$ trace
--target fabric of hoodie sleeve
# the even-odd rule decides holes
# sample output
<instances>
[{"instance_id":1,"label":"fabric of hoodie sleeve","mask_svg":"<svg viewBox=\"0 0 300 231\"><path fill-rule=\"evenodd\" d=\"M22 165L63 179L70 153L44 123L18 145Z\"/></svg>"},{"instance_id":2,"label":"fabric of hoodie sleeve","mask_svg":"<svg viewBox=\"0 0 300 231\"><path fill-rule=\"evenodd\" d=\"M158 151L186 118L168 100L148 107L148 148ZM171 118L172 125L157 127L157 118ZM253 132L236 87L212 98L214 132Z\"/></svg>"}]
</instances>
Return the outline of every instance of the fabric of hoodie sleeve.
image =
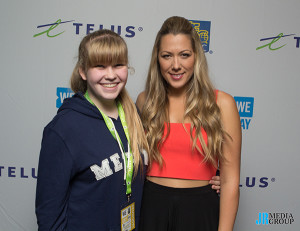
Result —
<instances>
[{"instance_id":1,"label":"fabric of hoodie sleeve","mask_svg":"<svg viewBox=\"0 0 300 231\"><path fill-rule=\"evenodd\" d=\"M39 161L36 195L36 212L39 231L63 230L67 222L66 212L68 208L68 202L70 182L72 176L73 166L73 161L65 144L61 137L54 131L50 128L45 128L43 135L42 143Z\"/></svg>"}]
</instances>

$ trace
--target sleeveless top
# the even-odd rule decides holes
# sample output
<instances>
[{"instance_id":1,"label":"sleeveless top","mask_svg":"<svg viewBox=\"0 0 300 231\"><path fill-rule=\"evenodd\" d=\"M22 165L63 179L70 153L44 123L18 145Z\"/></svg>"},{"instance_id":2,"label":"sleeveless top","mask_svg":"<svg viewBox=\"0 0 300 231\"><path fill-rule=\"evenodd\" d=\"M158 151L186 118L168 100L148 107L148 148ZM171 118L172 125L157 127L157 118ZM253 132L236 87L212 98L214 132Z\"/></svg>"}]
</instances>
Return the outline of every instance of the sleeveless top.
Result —
<instances>
[{"instance_id":1,"label":"sleeveless top","mask_svg":"<svg viewBox=\"0 0 300 231\"><path fill-rule=\"evenodd\" d=\"M192 141L190 137L190 131L191 123L170 123L170 132L168 137L166 138L161 147L160 152L164 161L161 170L157 162L153 162L151 168L147 174L148 176L161 177L184 179L197 180L210 180L216 173L216 168L212 164L208 162L204 162L204 156L195 148L193 151L192 146ZM207 145L207 135L203 128L201 130L202 136ZM163 137L165 137L167 133L167 125L165 122ZM202 148L199 140L197 140L197 145L202 152ZM195 130L193 130L193 138L194 134Z\"/></svg>"}]
</instances>

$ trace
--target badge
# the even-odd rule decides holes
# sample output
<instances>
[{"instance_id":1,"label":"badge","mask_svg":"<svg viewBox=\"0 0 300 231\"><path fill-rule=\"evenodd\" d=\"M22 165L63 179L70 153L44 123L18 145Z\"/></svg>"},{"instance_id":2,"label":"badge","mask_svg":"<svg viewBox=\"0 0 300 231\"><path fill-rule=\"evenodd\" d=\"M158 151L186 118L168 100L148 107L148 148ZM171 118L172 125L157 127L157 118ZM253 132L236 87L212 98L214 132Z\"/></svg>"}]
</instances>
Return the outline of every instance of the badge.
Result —
<instances>
[{"instance_id":1,"label":"badge","mask_svg":"<svg viewBox=\"0 0 300 231\"><path fill-rule=\"evenodd\" d=\"M135 229L135 204L133 201L133 203L129 205L123 209L121 211L121 231L130 231L134 229Z\"/></svg>"}]
</instances>

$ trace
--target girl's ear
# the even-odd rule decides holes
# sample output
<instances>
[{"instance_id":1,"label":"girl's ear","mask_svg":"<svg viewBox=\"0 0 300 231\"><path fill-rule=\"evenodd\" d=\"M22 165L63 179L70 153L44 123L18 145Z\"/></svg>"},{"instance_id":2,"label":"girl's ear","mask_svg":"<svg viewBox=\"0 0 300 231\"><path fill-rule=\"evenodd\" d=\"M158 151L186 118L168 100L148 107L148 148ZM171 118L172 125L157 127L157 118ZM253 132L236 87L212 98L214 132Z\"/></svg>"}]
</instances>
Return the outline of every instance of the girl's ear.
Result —
<instances>
[{"instance_id":1,"label":"girl's ear","mask_svg":"<svg viewBox=\"0 0 300 231\"><path fill-rule=\"evenodd\" d=\"M86 81L87 79L86 75L82 68L80 67L79 69L79 73L82 79Z\"/></svg>"}]
</instances>

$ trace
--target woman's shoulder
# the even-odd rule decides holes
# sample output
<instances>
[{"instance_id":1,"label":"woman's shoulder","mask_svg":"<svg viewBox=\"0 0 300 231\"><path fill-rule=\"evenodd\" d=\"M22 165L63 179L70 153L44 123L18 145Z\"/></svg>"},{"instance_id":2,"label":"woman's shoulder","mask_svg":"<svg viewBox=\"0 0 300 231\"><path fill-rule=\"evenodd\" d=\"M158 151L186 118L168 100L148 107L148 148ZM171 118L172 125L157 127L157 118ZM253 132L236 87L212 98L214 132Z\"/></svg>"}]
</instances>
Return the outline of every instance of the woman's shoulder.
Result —
<instances>
[{"instance_id":1,"label":"woman's shoulder","mask_svg":"<svg viewBox=\"0 0 300 231\"><path fill-rule=\"evenodd\" d=\"M143 106L146 100L146 94L144 90L143 92L141 92L138 96L136 101L136 105L141 112L143 107Z\"/></svg>"},{"instance_id":2,"label":"woman's shoulder","mask_svg":"<svg viewBox=\"0 0 300 231\"><path fill-rule=\"evenodd\" d=\"M219 90L217 92L217 103L220 108L236 106L236 104L234 98L229 94L223 91Z\"/></svg>"},{"instance_id":3,"label":"woman's shoulder","mask_svg":"<svg viewBox=\"0 0 300 231\"><path fill-rule=\"evenodd\" d=\"M236 103L233 97L229 94L225 92L221 91L219 91L218 94L217 103L221 111L222 117L223 122L226 126L233 125L237 127L240 127L240 123L239 114Z\"/></svg>"}]
</instances>

